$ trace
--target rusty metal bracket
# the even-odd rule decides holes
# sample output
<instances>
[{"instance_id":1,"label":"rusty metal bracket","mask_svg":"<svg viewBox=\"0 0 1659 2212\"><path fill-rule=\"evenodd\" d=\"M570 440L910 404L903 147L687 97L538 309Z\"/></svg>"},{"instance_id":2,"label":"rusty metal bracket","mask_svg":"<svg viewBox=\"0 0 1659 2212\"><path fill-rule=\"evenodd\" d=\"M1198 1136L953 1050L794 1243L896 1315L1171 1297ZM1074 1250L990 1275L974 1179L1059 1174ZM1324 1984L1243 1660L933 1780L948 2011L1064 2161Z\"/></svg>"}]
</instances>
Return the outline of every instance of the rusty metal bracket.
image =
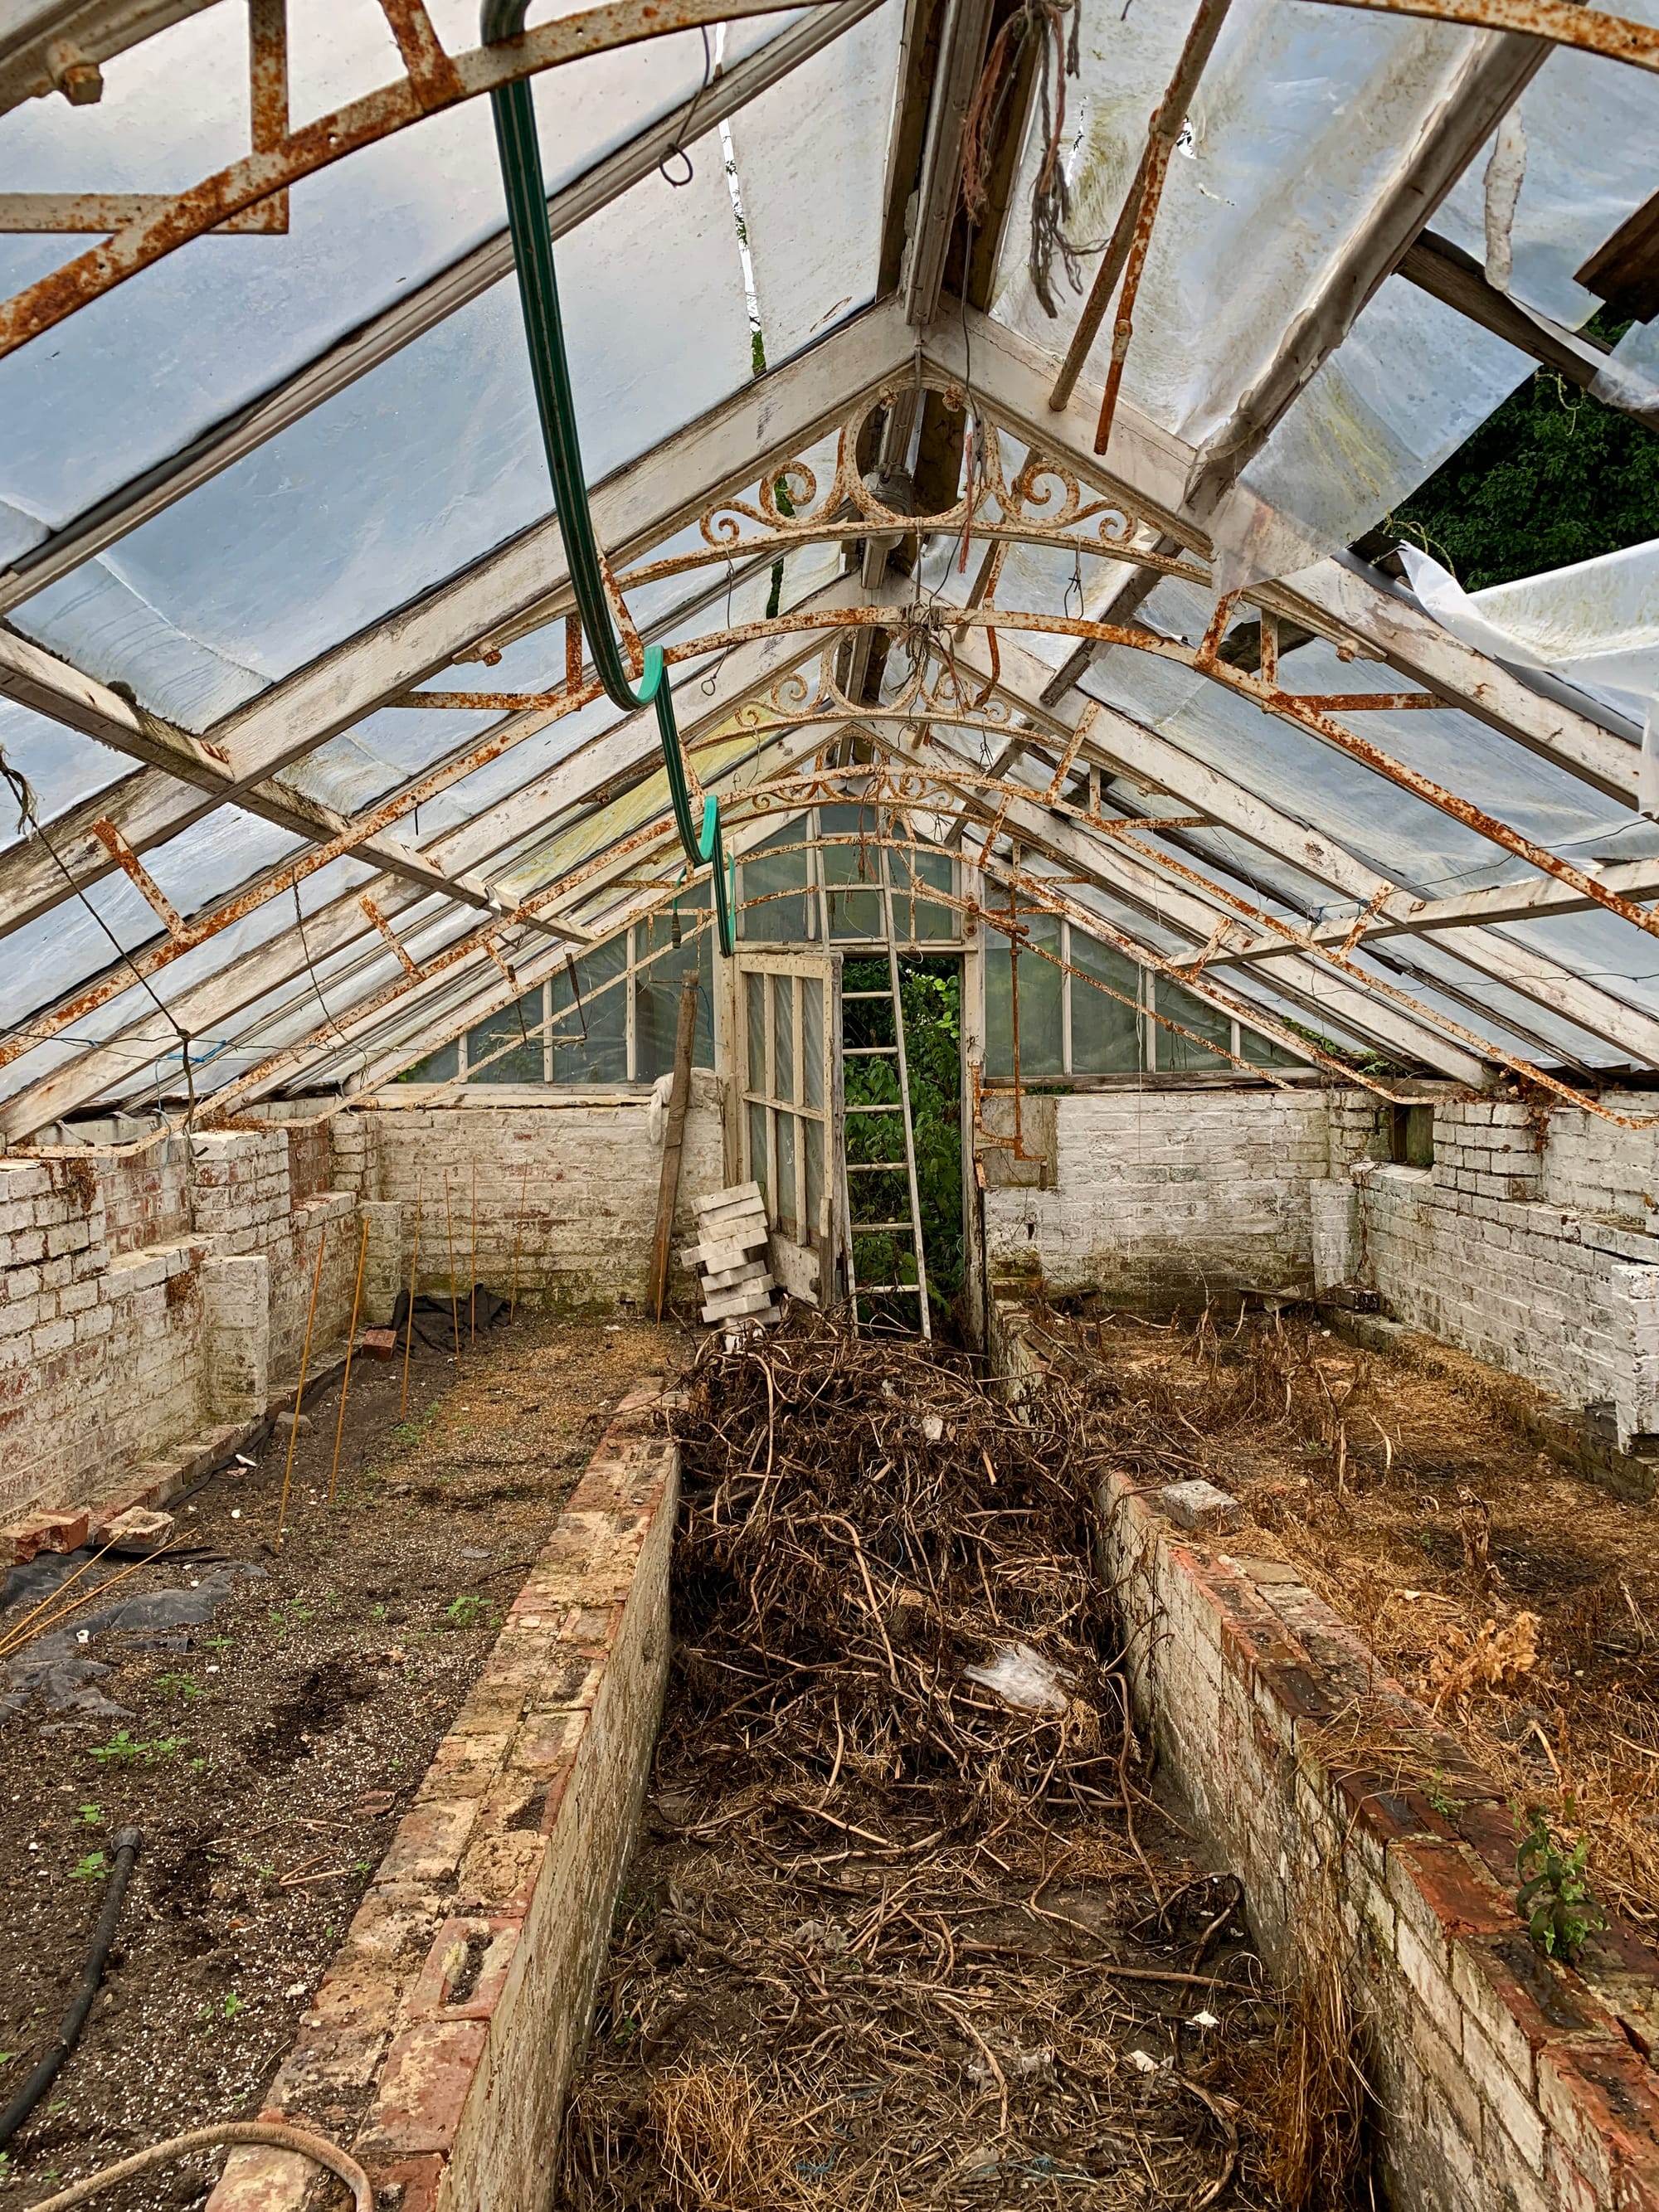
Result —
<instances>
[{"instance_id":1,"label":"rusty metal bracket","mask_svg":"<svg viewBox=\"0 0 1659 2212\"><path fill-rule=\"evenodd\" d=\"M358 898L358 904L374 928L398 957L407 975L412 977L416 974L416 963L396 934L388 920L372 897L364 893Z\"/></svg>"},{"instance_id":2,"label":"rusty metal bracket","mask_svg":"<svg viewBox=\"0 0 1659 2212\"><path fill-rule=\"evenodd\" d=\"M0 191L0 233L58 233L110 235L130 226L153 222L174 205L174 196L162 193ZM286 0L248 0L249 38L250 149L254 155L273 154L282 148L289 131L289 85ZM289 196L285 189L231 215L209 235L287 234L289 225ZM102 79L95 64L78 61L59 72L60 88L73 104L87 104L101 97Z\"/></svg>"},{"instance_id":3,"label":"rusty metal bracket","mask_svg":"<svg viewBox=\"0 0 1659 2212\"><path fill-rule=\"evenodd\" d=\"M178 943L188 936L187 925L157 884L116 825L106 817L100 817L92 824L93 833L118 867L127 875L166 927L170 938Z\"/></svg>"}]
</instances>

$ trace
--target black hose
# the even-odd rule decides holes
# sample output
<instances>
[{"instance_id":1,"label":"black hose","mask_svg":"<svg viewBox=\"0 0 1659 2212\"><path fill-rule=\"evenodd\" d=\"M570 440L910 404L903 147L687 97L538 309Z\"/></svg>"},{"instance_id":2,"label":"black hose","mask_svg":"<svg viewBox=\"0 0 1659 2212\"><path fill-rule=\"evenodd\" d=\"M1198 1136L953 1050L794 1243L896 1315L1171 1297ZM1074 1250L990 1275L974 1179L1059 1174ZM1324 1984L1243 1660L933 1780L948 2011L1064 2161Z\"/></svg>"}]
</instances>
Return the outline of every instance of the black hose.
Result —
<instances>
[{"instance_id":1,"label":"black hose","mask_svg":"<svg viewBox=\"0 0 1659 2212\"><path fill-rule=\"evenodd\" d=\"M7 2142L24 2124L53 2081L79 2038L101 1982L131 1874L143 1840L140 1830L130 1827L117 1832L112 1838L115 1856L86 1965L55 2041L0 2115L0 2146Z\"/></svg>"}]
</instances>

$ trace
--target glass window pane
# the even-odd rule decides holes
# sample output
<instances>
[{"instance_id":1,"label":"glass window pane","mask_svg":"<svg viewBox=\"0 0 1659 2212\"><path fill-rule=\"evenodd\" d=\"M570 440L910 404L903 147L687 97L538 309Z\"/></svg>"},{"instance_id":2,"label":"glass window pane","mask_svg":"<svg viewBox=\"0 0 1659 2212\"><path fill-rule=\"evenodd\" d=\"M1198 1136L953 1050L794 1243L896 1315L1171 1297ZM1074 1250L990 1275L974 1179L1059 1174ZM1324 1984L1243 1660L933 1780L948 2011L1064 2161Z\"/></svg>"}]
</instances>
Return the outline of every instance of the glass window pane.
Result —
<instances>
[{"instance_id":1,"label":"glass window pane","mask_svg":"<svg viewBox=\"0 0 1659 2212\"><path fill-rule=\"evenodd\" d=\"M805 1230L811 1238L822 1237L825 1226L823 1216L824 1171L824 1129L823 1122L806 1118L802 1123L805 1165Z\"/></svg>"},{"instance_id":2,"label":"glass window pane","mask_svg":"<svg viewBox=\"0 0 1659 2212\"><path fill-rule=\"evenodd\" d=\"M1081 1074L1135 1073L1144 1066L1144 1017L1139 1006L1143 972L1137 963L1074 927L1070 933L1070 963L1078 972L1068 980L1071 993L1072 1072ZM1081 978L1092 975L1122 997L1115 998Z\"/></svg>"},{"instance_id":3,"label":"glass window pane","mask_svg":"<svg viewBox=\"0 0 1659 2212\"><path fill-rule=\"evenodd\" d=\"M540 987L467 1032L468 1083L542 1084L544 1079L543 1039L538 1031L544 1018L543 990Z\"/></svg>"},{"instance_id":4,"label":"glass window pane","mask_svg":"<svg viewBox=\"0 0 1659 2212\"><path fill-rule=\"evenodd\" d=\"M953 865L948 854L923 849L912 854L898 850L888 855L895 902L895 927L901 938L920 940L955 939L958 934L958 915L953 908L913 896L913 889L930 885L948 892L954 890Z\"/></svg>"},{"instance_id":5,"label":"glass window pane","mask_svg":"<svg viewBox=\"0 0 1659 2212\"><path fill-rule=\"evenodd\" d=\"M1039 913L1020 917L1027 933L1018 963L1019 1065L1021 1081L1061 1075L1063 1072L1061 1018L1062 971L1056 963L1060 948L1059 919ZM995 1079L1011 1080L1014 1075L1012 980L1014 967L1006 938L991 928L986 932L986 1073ZM1042 946L1055 957L1048 960L1030 949Z\"/></svg>"},{"instance_id":6,"label":"glass window pane","mask_svg":"<svg viewBox=\"0 0 1659 2212\"><path fill-rule=\"evenodd\" d=\"M793 1102L795 1096L794 1009L794 978L787 975L772 978L773 990L775 1068L775 1084L774 1094L779 1099Z\"/></svg>"},{"instance_id":7,"label":"glass window pane","mask_svg":"<svg viewBox=\"0 0 1659 2212\"><path fill-rule=\"evenodd\" d=\"M763 1200L766 1206L769 1219L772 1218L769 1197L770 1180L768 1156L768 1109L751 1102L747 1108L747 1127L749 1153L749 1177L759 1184Z\"/></svg>"},{"instance_id":8,"label":"glass window pane","mask_svg":"<svg viewBox=\"0 0 1659 2212\"><path fill-rule=\"evenodd\" d=\"M751 971L744 978L747 1085L749 1091L764 1093L767 1088L765 1079L765 977Z\"/></svg>"},{"instance_id":9,"label":"glass window pane","mask_svg":"<svg viewBox=\"0 0 1659 2212\"><path fill-rule=\"evenodd\" d=\"M776 1115L777 1153L777 1221L783 1232L793 1238L798 1236L798 1202L796 1184L797 1117L786 1112Z\"/></svg>"},{"instance_id":10,"label":"glass window pane","mask_svg":"<svg viewBox=\"0 0 1659 2212\"><path fill-rule=\"evenodd\" d=\"M688 927L678 951L668 945L636 979L635 1021L635 1078L647 1084L672 1071L678 1026L680 984L686 974L696 973L700 987L693 1052L693 1066L713 1067L713 955L711 933L706 930L695 936ZM636 957L643 957L652 943L646 925L636 928ZM665 938L667 932L659 929L655 933Z\"/></svg>"},{"instance_id":11,"label":"glass window pane","mask_svg":"<svg viewBox=\"0 0 1659 2212\"><path fill-rule=\"evenodd\" d=\"M805 851L774 853L763 848L744 860L740 872L740 935L747 942L803 942L815 935L814 902L808 895L810 854ZM787 824L769 842L788 846L802 845L808 833L805 821Z\"/></svg>"},{"instance_id":12,"label":"glass window pane","mask_svg":"<svg viewBox=\"0 0 1659 2212\"><path fill-rule=\"evenodd\" d=\"M1164 1016L1221 1048L1219 1053L1159 1024L1156 1040L1157 1064L1160 1072L1187 1072L1222 1067L1230 1064L1224 1055L1231 1043L1231 1018L1160 975L1156 980L1157 1010Z\"/></svg>"},{"instance_id":13,"label":"glass window pane","mask_svg":"<svg viewBox=\"0 0 1659 2212\"><path fill-rule=\"evenodd\" d=\"M803 1085L801 1097L805 1105L822 1110L824 1103L824 987L822 979L808 976L801 980L802 1007Z\"/></svg>"},{"instance_id":14,"label":"glass window pane","mask_svg":"<svg viewBox=\"0 0 1659 2212\"><path fill-rule=\"evenodd\" d=\"M458 1041L453 1039L405 1071L397 1079L402 1082L415 1084L434 1084L452 1081L459 1073L459 1055Z\"/></svg>"},{"instance_id":15,"label":"glass window pane","mask_svg":"<svg viewBox=\"0 0 1659 2212\"><path fill-rule=\"evenodd\" d=\"M880 894L878 890L834 890L838 885L880 884L880 848L872 841L823 846L819 855L824 881L832 891L828 902L830 939L878 939L884 934ZM821 832L824 836L872 840L878 826L873 810L845 805L820 809Z\"/></svg>"},{"instance_id":16,"label":"glass window pane","mask_svg":"<svg viewBox=\"0 0 1659 2212\"><path fill-rule=\"evenodd\" d=\"M1240 1048L1242 1056L1252 1066L1278 1068L1301 1066L1309 1063L1272 1041L1249 1029L1240 1028Z\"/></svg>"},{"instance_id":17,"label":"glass window pane","mask_svg":"<svg viewBox=\"0 0 1659 2212\"><path fill-rule=\"evenodd\" d=\"M575 962L580 998L573 998L568 969L556 969L549 985L554 1024L553 1080L560 1084L619 1083L627 1081L627 1003L621 979L627 967L630 938L626 931L586 953Z\"/></svg>"}]
</instances>

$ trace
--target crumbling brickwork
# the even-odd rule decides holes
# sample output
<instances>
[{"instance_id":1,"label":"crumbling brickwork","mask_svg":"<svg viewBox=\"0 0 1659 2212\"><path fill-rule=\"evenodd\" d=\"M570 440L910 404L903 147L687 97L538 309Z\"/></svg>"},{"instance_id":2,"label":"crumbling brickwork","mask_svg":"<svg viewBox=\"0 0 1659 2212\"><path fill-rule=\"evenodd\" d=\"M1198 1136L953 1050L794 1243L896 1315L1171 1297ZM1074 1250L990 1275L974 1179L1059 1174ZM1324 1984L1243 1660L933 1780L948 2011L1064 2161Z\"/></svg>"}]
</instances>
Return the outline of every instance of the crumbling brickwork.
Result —
<instances>
[{"instance_id":1,"label":"crumbling brickwork","mask_svg":"<svg viewBox=\"0 0 1659 2212\"><path fill-rule=\"evenodd\" d=\"M651 1433L655 1381L625 1399L504 1623L500 1637L387 1851L269 2094L265 2117L304 2124L352 2147L384 2200L407 2212L540 2212L569 2078L585 2045L617 1893L643 1800L667 1676L670 1571L679 1469L676 1445ZM234 2151L210 2203L212 2212L299 2212L311 2199L313 2169L289 2154L253 2148ZM483 1953L469 1989L455 1987L470 1942Z\"/></svg>"},{"instance_id":2,"label":"crumbling brickwork","mask_svg":"<svg viewBox=\"0 0 1659 2212\"><path fill-rule=\"evenodd\" d=\"M1374 1287L1391 1316L1555 1392L1571 1407L1611 1406L1621 1449L1659 1429L1659 1238L1648 1233L1659 1136L1576 1109L1547 1115L1517 1103L1448 1095L1435 1102L1433 1166L1414 1169L1389 1164L1374 1106L1360 1094L1335 1094L1331 1114L1333 1188L1316 1201L1325 1229L1316 1268L1319 1285L1347 1281ZM1609 1098L1613 1110L1640 1115L1651 1099Z\"/></svg>"},{"instance_id":3,"label":"crumbling brickwork","mask_svg":"<svg viewBox=\"0 0 1659 2212\"><path fill-rule=\"evenodd\" d=\"M231 1427L258 1420L295 1386L315 1281L314 1365L340 1346L352 1309L361 1241L367 1228L360 1322L386 1322L408 1278L421 1194L420 1286L432 1290L477 1278L505 1296L516 1273L521 1297L588 1310L644 1299L661 1163L660 1130L646 1093L549 1092L544 1101L337 1113L328 1118L276 1113L228 1130L162 1133L141 1146L0 1157L0 1522L31 1506L75 1507L170 1454L181 1464L212 1464L214 1438L232 1448ZM718 1086L697 1074L680 1182L688 1234L690 1197L724 1182Z\"/></svg>"},{"instance_id":4,"label":"crumbling brickwork","mask_svg":"<svg viewBox=\"0 0 1659 2212\"><path fill-rule=\"evenodd\" d=\"M1255 1936L1278 1973L1294 1980L1311 1945L1338 1960L1361 2028L1385 2201L1407 2212L1659 2212L1659 2093L1650 2062L1659 2004L1659 1952L1634 1929L1613 1929L1575 1972L1533 1948L1517 1908L1514 1817L1497 1783L1472 1765L1461 1743L1379 1668L1374 1655L1283 1562L1238 1556L1218 1528L1188 1532L1171 1496L1116 1474L1103 1491L1103 1568L1122 1607L1137 1706L1214 1860L1239 1874ZM990 1343L994 1368L1015 1389L1042 1369L1018 1303L994 1307Z\"/></svg>"}]
</instances>

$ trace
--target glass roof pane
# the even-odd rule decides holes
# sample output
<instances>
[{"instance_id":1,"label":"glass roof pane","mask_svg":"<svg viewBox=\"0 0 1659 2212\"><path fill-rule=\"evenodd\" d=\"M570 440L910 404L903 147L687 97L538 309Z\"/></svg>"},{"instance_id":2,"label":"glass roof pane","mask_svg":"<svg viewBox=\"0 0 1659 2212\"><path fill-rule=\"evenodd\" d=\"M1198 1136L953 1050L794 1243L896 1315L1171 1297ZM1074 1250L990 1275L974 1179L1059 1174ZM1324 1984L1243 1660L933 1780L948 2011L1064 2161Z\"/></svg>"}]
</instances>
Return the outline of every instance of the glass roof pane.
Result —
<instances>
[{"instance_id":1,"label":"glass roof pane","mask_svg":"<svg viewBox=\"0 0 1659 2212\"><path fill-rule=\"evenodd\" d=\"M516 286L509 278L256 453L16 611L17 626L103 680L125 679L153 710L199 731L264 687L550 513L552 499L533 402ZM720 171L707 167L680 192L654 176L562 243L558 263L590 481L642 452L722 398L750 375L749 340L731 204Z\"/></svg>"},{"instance_id":2,"label":"glass roof pane","mask_svg":"<svg viewBox=\"0 0 1659 2212\"><path fill-rule=\"evenodd\" d=\"M762 336L768 363L775 365L874 297L880 243L884 164L903 12L902 0L886 0L881 8L732 119L731 134L752 259Z\"/></svg>"},{"instance_id":3,"label":"glass roof pane","mask_svg":"<svg viewBox=\"0 0 1659 2212\"><path fill-rule=\"evenodd\" d=\"M292 190L288 234L211 236L191 241L0 363L0 561L15 555L295 370L381 308L504 226L501 188L488 101L476 98L322 170ZM0 189L178 190L247 150L246 12L211 8L107 64L105 101L82 109L56 100L31 101L0 118ZM653 120L688 102L703 79L703 41L691 30L544 71L535 83L549 189L556 190ZM319 98L395 80L401 68L374 0L304 0L300 46ZM9 293L73 258L85 240L0 234L0 290ZM727 63L750 51L790 18L776 15L732 25ZM720 183L717 137L698 147L702 171ZM179 100L179 82L214 87L213 97Z\"/></svg>"}]
</instances>

